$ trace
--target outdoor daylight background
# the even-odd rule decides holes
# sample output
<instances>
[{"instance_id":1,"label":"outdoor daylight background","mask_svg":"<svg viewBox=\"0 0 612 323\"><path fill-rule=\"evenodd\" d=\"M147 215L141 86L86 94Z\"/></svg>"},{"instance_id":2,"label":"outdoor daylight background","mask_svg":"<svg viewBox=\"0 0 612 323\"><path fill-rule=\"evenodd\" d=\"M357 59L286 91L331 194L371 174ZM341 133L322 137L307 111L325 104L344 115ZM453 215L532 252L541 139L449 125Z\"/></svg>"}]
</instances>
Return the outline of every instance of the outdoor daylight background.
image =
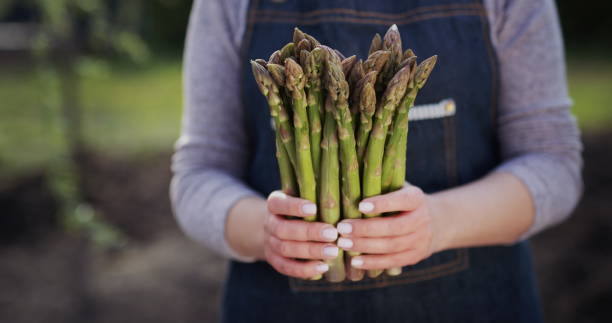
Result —
<instances>
[{"instance_id":1,"label":"outdoor daylight background","mask_svg":"<svg viewBox=\"0 0 612 323\"><path fill-rule=\"evenodd\" d=\"M183 236L172 217L168 196L172 147L179 134L182 104L181 56L191 0L0 0L0 322L23 323L120 322L215 322L226 262ZM571 219L533 239L534 253L546 318L551 322L612 322L612 67L612 1L582 1L560 0L558 4L566 42L570 90L585 145L585 196Z\"/></svg>"}]
</instances>

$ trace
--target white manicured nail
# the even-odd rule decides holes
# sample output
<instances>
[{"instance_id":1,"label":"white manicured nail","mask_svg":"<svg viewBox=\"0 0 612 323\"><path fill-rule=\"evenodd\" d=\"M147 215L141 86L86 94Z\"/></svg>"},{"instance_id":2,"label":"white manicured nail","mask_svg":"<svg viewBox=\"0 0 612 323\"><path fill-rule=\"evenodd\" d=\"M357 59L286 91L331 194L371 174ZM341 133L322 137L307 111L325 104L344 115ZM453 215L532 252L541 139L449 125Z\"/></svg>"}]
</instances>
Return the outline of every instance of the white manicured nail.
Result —
<instances>
[{"instance_id":1,"label":"white manicured nail","mask_svg":"<svg viewBox=\"0 0 612 323\"><path fill-rule=\"evenodd\" d=\"M352 258L351 263L352 266L355 267L361 267L363 264L364 263L362 259L360 258Z\"/></svg>"},{"instance_id":2,"label":"white manicured nail","mask_svg":"<svg viewBox=\"0 0 612 323\"><path fill-rule=\"evenodd\" d=\"M368 213L374 210L374 204L370 202L361 202L359 205L359 211L364 213Z\"/></svg>"},{"instance_id":3,"label":"white manicured nail","mask_svg":"<svg viewBox=\"0 0 612 323\"><path fill-rule=\"evenodd\" d=\"M337 244L340 248L348 249L349 248L353 247L353 242L351 239L343 238L339 238Z\"/></svg>"},{"instance_id":4,"label":"white manicured nail","mask_svg":"<svg viewBox=\"0 0 612 323\"><path fill-rule=\"evenodd\" d=\"M316 266L316 271L322 273L327 272L329 269L329 265L323 263Z\"/></svg>"},{"instance_id":5,"label":"white manicured nail","mask_svg":"<svg viewBox=\"0 0 612 323\"><path fill-rule=\"evenodd\" d=\"M349 223L339 223L337 226L337 231L341 234L350 234L352 231L352 225Z\"/></svg>"},{"instance_id":6,"label":"white manicured nail","mask_svg":"<svg viewBox=\"0 0 612 323\"><path fill-rule=\"evenodd\" d=\"M338 235L338 231L334 228L327 228L322 231L322 236L327 240L331 241L335 241L336 240Z\"/></svg>"},{"instance_id":7,"label":"white manicured nail","mask_svg":"<svg viewBox=\"0 0 612 323\"><path fill-rule=\"evenodd\" d=\"M306 204L302 206L302 212L305 214L312 214L312 215L316 214L317 210L317 208L315 204L309 203L311 204Z\"/></svg>"},{"instance_id":8,"label":"white manicured nail","mask_svg":"<svg viewBox=\"0 0 612 323\"><path fill-rule=\"evenodd\" d=\"M331 246L326 246L328 247L324 247L323 252L324 255L328 257L334 257L338 256L339 250L337 247Z\"/></svg>"}]
</instances>

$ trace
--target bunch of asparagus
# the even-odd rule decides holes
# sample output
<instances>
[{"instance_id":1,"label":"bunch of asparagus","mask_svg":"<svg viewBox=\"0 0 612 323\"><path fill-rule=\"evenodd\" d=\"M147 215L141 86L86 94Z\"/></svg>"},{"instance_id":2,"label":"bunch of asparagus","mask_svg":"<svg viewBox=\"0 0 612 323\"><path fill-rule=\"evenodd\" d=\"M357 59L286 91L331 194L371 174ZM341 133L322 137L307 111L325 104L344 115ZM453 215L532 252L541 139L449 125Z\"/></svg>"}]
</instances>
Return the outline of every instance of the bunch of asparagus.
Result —
<instances>
[{"instance_id":1,"label":"bunch of asparagus","mask_svg":"<svg viewBox=\"0 0 612 323\"><path fill-rule=\"evenodd\" d=\"M354 219L363 217L357 207L361 199L400 189L405 183L408 113L419 90L423 87L438 58L433 56L418 64L412 49L403 51L398 27L393 24L382 38L378 33L373 38L367 59L362 60L354 56L346 57L338 51L322 44L312 36L295 28L292 41L273 53L268 60L258 59L251 61L252 70L260 90L266 98L275 127L276 141L276 156L279 168L282 190L287 194L316 202L319 214L304 219L308 221L321 221L334 225L342 218ZM359 254L350 251L345 254L341 250L336 258L328 262L330 269L325 275L328 281L339 282L348 279L355 281L363 279L364 271L351 267L349 259ZM401 274L401 268L386 269L388 276ZM382 270L370 270L367 275L373 279L381 274ZM366 217L375 217L381 214L367 214Z\"/></svg>"}]
</instances>

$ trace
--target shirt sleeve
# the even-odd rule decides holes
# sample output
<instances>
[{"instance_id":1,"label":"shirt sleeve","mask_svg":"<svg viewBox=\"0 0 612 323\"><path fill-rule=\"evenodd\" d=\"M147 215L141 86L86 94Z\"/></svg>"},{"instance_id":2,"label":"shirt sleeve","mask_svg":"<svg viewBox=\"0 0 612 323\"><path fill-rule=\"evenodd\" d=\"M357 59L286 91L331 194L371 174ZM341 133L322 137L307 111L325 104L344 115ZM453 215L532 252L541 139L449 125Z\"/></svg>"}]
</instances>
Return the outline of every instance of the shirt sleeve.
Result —
<instances>
[{"instance_id":1,"label":"shirt sleeve","mask_svg":"<svg viewBox=\"0 0 612 323\"><path fill-rule=\"evenodd\" d=\"M175 216L182 230L190 237L223 256L243 261L253 261L237 254L229 245L225 237L225 225L229 210L241 198L259 195L244 184L241 179L244 175L248 150L243 120L243 111L240 99L240 44L245 22L247 1L197 0L192 8L187 35L184 62L184 106L181 135L176 144L172 164L173 175L170 193Z\"/></svg>"},{"instance_id":2,"label":"shirt sleeve","mask_svg":"<svg viewBox=\"0 0 612 323\"><path fill-rule=\"evenodd\" d=\"M504 161L495 171L513 174L527 187L532 197L536 212L534 223L521 238L525 239L567 218L575 207L582 193L583 187L581 175L582 163L580 134L575 119L570 112L571 101L568 95L562 38L556 8L553 0L485 0L491 23L491 35L498 58L500 74L500 93L498 126L502 157Z\"/></svg>"}]
</instances>

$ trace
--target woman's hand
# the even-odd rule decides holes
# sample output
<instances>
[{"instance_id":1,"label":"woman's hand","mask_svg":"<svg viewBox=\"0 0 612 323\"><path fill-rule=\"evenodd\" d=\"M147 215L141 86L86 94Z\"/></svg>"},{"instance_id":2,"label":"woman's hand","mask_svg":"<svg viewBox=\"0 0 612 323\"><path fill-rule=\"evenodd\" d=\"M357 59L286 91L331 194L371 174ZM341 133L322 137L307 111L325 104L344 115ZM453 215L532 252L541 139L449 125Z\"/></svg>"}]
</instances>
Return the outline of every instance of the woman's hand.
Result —
<instances>
[{"instance_id":1,"label":"woman's hand","mask_svg":"<svg viewBox=\"0 0 612 323\"><path fill-rule=\"evenodd\" d=\"M268 213L264 222L263 250L266 261L279 272L286 275L301 278L311 278L329 270L329 266L321 260L335 258L338 254L338 248L333 242L338 238L338 232L332 225L319 222L306 222L300 219L294 220L286 219L286 216L304 217L316 214L317 209L315 204L309 201L289 196L279 191L275 191L268 196L267 203Z\"/></svg>"},{"instance_id":2,"label":"woman's hand","mask_svg":"<svg viewBox=\"0 0 612 323\"><path fill-rule=\"evenodd\" d=\"M360 211L366 214L371 213L400 212L398 215L365 219L343 220L337 225L337 229L341 236L338 240L337 245L346 250L355 251L366 254L352 258L351 266L362 269L381 269L399 267L415 264L428 257L433 253L441 250L441 246L437 239L434 221L432 214L432 199L417 187L408 185L400 190L390 193L365 199L359 204Z\"/></svg>"}]
</instances>

